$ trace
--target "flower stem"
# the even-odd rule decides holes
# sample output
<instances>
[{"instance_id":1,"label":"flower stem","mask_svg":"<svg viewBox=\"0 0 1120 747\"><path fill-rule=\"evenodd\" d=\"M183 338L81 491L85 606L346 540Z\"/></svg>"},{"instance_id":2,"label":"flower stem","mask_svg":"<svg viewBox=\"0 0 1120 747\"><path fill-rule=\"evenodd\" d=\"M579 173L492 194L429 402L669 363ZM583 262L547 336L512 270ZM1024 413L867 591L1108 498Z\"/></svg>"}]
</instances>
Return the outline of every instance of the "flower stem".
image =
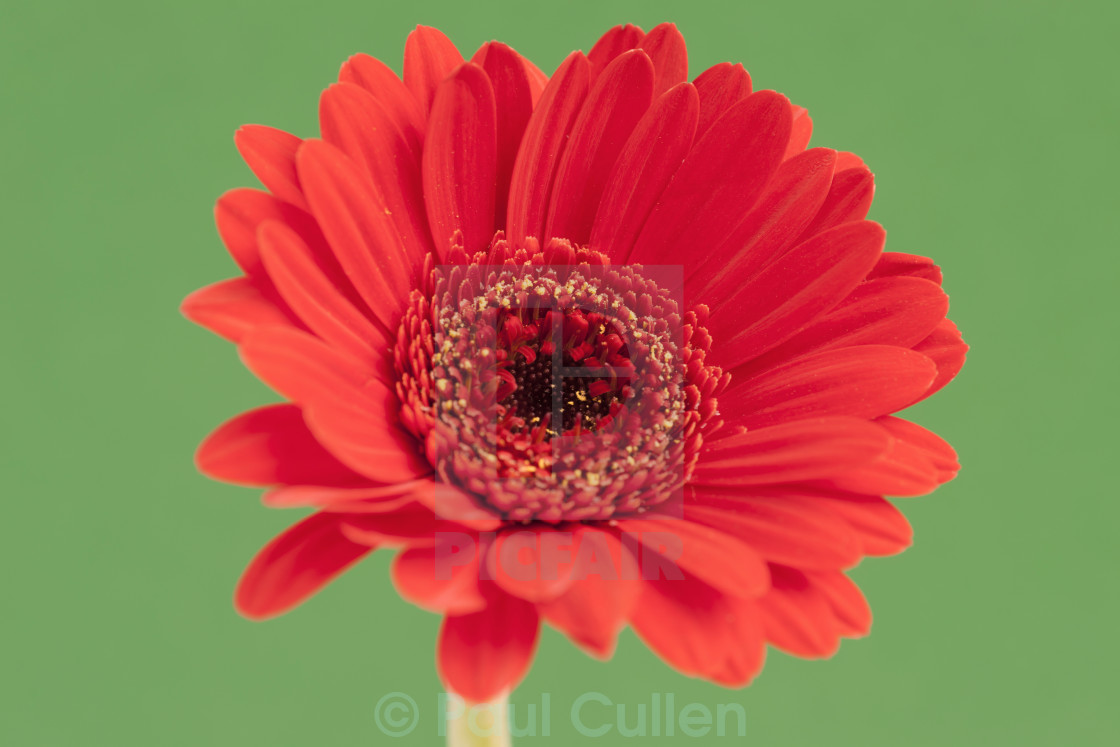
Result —
<instances>
[{"instance_id":1,"label":"flower stem","mask_svg":"<svg viewBox=\"0 0 1120 747\"><path fill-rule=\"evenodd\" d=\"M508 694L504 693L486 703L468 705L457 695L449 693L446 717L448 747L511 747Z\"/></svg>"}]
</instances>

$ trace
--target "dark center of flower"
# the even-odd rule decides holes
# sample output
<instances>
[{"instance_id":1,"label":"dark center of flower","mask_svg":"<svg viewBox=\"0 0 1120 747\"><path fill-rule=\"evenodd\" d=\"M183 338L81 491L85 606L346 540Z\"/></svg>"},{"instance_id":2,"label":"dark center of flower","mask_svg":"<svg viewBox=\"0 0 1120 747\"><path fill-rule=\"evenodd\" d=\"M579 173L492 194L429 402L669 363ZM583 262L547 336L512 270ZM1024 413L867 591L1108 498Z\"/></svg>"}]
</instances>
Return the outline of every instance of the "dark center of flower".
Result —
<instances>
[{"instance_id":1,"label":"dark center of flower","mask_svg":"<svg viewBox=\"0 0 1120 747\"><path fill-rule=\"evenodd\" d=\"M472 258L454 252L450 264L430 268L428 293L416 293L396 350L403 420L423 442L440 479L473 496L479 505L509 520L560 522L638 513L676 498L695 461L702 424L715 410L711 396L723 376L703 362L707 338L693 313L683 316L667 285L639 267L608 265L602 255L555 240L542 252L509 246L499 235L488 252Z\"/></svg>"},{"instance_id":2,"label":"dark center of flower","mask_svg":"<svg viewBox=\"0 0 1120 747\"><path fill-rule=\"evenodd\" d=\"M623 337L625 331L617 321L600 313L577 307L558 308L538 305L515 309L501 308L498 315L497 356L500 381L497 393L498 402L531 427L544 426L551 437L572 429L595 430L610 418L633 393L629 383L634 365Z\"/></svg>"}]
</instances>

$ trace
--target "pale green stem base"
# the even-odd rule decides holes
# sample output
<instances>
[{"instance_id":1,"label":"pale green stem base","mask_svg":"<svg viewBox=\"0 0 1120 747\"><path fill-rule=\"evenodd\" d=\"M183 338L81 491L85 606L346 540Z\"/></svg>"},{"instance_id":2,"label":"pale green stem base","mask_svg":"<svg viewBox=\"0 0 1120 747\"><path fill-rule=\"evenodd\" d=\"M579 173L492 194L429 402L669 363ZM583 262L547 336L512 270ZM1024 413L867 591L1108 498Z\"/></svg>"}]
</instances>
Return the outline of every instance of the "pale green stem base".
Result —
<instances>
[{"instance_id":1,"label":"pale green stem base","mask_svg":"<svg viewBox=\"0 0 1120 747\"><path fill-rule=\"evenodd\" d=\"M446 715L447 747L510 747L511 741L509 726L508 695L504 693L490 702L472 706L466 705L457 695L449 694Z\"/></svg>"}]
</instances>

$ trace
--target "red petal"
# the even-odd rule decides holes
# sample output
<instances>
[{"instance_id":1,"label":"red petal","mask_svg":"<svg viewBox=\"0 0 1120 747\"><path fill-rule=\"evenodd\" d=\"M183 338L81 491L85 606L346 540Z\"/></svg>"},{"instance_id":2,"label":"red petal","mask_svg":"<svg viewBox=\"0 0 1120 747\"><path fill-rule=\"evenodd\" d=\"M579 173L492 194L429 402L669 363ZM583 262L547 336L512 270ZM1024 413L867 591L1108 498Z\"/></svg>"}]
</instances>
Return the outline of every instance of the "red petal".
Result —
<instances>
[{"instance_id":1,"label":"red petal","mask_svg":"<svg viewBox=\"0 0 1120 747\"><path fill-rule=\"evenodd\" d=\"M275 538L258 553L244 572L235 594L235 606L241 614L249 618L259 620L283 614L303 602L371 551L370 547L350 542L339 532L337 518L320 513L315 514L292 526Z\"/></svg>"},{"instance_id":2,"label":"red petal","mask_svg":"<svg viewBox=\"0 0 1120 747\"><path fill-rule=\"evenodd\" d=\"M520 682L528 672L536 646L539 630L539 619L534 605L506 594L490 584L482 584L487 606L479 612L445 617L438 645L438 669L445 687L472 703L486 702L510 690Z\"/></svg>"},{"instance_id":3,"label":"red petal","mask_svg":"<svg viewBox=\"0 0 1120 747\"><path fill-rule=\"evenodd\" d=\"M475 498L457 487L442 481L435 481L429 494L422 496L422 501L431 506L438 516L452 518L457 523L469 526L480 531L486 531L500 527L502 523L491 510L478 502Z\"/></svg>"},{"instance_id":4,"label":"red petal","mask_svg":"<svg viewBox=\"0 0 1120 747\"><path fill-rule=\"evenodd\" d=\"M587 242L611 169L639 120L650 106L654 72L653 65L644 52L636 50L625 53L614 60L596 81L573 126L562 158L557 170L544 237L558 237L582 244Z\"/></svg>"},{"instance_id":5,"label":"red petal","mask_svg":"<svg viewBox=\"0 0 1120 747\"><path fill-rule=\"evenodd\" d=\"M303 140L282 130L260 125L244 125L235 133L235 144L249 167L267 189L279 199L306 210L307 205L300 187L295 165L295 155Z\"/></svg>"},{"instance_id":6,"label":"red petal","mask_svg":"<svg viewBox=\"0 0 1120 747\"><path fill-rule=\"evenodd\" d=\"M446 546L438 547L408 548L396 556L392 568L392 580L399 594L406 600L425 609L442 613L461 615L479 611L485 607L486 601L479 590L478 541L465 543L463 548ZM455 551L468 556L461 559L450 556Z\"/></svg>"},{"instance_id":7,"label":"red petal","mask_svg":"<svg viewBox=\"0 0 1120 747\"><path fill-rule=\"evenodd\" d=\"M364 54L356 54L349 58L340 70L339 81L360 87L376 99L387 116L392 119L397 128L407 139L412 150L419 152L423 141L426 115L409 90L391 69L380 60Z\"/></svg>"},{"instance_id":8,"label":"red petal","mask_svg":"<svg viewBox=\"0 0 1120 747\"><path fill-rule=\"evenodd\" d=\"M934 361L938 369L937 377L923 396L928 397L941 389L954 378L963 366L968 348L955 324L948 319L944 319L929 336L914 346L914 350L922 353Z\"/></svg>"},{"instance_id":9,"label":"red petal","mask_svg":"<svg viewBox=\"0 0 1120 747\"><path fill-rule=\"evenodd\" d=\"M404 82L425 113L429 110L435 97L437 87L453 70L463 63L463 58L454 45L443 33L434 28L418 25L416 29L410 33L405 45L404 62Z\"/></svg>"},{"instance_id":10,"label":"red petal","mask_svg":"<svg viewBox=\"0 0 1120 747\"><path fill-rule=\"evenodd\" d=\"M532 87L526 66L526 60L511 48L498 42L489 42L481 47L472 60L483 68L490 80L494 90L497 118L496 182L495 205L495 226L502 227L506 225L506 214L513 167L523 135L533 109Z\"/></svg>"},{"instance_id":11,"label":"red petal","mask_svg":"<svg viewBox=\"0 0 1120 747\"><path fill-rule=\"evenodd\" d=\"M301 180L313 212L344 270L368 306L387 329L395 329L409 287L411 270L406 249L391 217L386 214L388 206L367 177L342 152L322 140L307 140L301 148L297 161Z\"/></svg>"},{"instance_id":12,"label":"red petal","mask_svg":"<svg viewBox=\"0 0 1120 747\"><path fill-rule=\"evenodd\" d=\"M574 580L562 596L539 605L539 610L546 621L563 632L574 642L600 658L609 658L613 652L617 636L624 625L641 592L638 562L630 552L614 535L581 525L574 530L580 550L573 573Z\"/></svg>"},{"instance_id":13,"label":"red petal","mask_svg":"<svg viewBox=\"0 0 1120 747\"><path fill-rule=\"evenodd\" d=\"M728 533L694 523L687 519L662 517L650 519L621 518L616 527L630 538L643 544L640 561L643 579L648 581L663 577L680 582L686 574L700 579L714 588L735 596L751 597L761 595L768 587L768 575L765 562L754 550ZM655 553L669 563L653 557L650 553Z\"/></svg>"},{"instance_id":14,"label":"red petal","mask_svg":"<svg viewBox=\"0 0 1120 747\"><path fill-rule=\"evenodd\" d=\"M420 479L404 483L378 486L365 485L355 488L326 487L321 485L286 485L267 491L262 497L263 506L279 509L305 507L321 508L332 513L377 513L397 510L416 501L423 491L431 489L429 480Z\"/></svg>"},{"instance_id":15,"label":"red petal","mask_svg":"<svg viewBox=\"0 0 1120 747\"><path fill-rule=\"evenodd\" d=\"M543 526L532 529L518 529L514 527L502 532L489 547L485 560L488 575L506 592L529 601L538 602L557 597L571 585L573 578L573 568L578 552L575 542L576 535L569 531Z\"/></svg>"},{"instance_id":16,"label":"red petal","mask_svg":"<svg viewBox=\"0 0 1120 747\"><path fill-rule=\"evenodd\" d=\"M653 96L658 96L678 84L688 80L687 50L684 38L673 23L662 23L652 29L641 41L639 48L645 51L653 62L656 73L653 82Z\"/></svg>"},{"instance_id":17,"label":"red petal","mask_svg":"<svg viewBox=\"0 0 1120 747\"><path fill-rule=\"evenodd\" d=\"M839 627L828 598L799 570L779 565L770 565L774 580L774 589L759 601L766 638L770 643L788 653L807 658L824 658L833 655L839 646Z\"/></svg>"},{"instance_id":18,"label":"red petal","mask_svg":"<svg viewBox=\"0 0 1120 747\"><path fill-rule=\"evenodd\" d=\"M700 113L697 133L701 135L706 132L725 111L742 99L750 95L752 91L752 83L749 75L742 65L723 62L707 69L695 79L694 84L699 94L700 104Z\"/></svg>"},{"instance_id":19,"label":"red petal","mask_svg":"<svg viewBox=\"0 0 1120 747\"><path fill-rule=\"evenodd\" d=\"M696 490L696 502L685 507L688 519L733 535L756 551L767 561L802 567L833 569L854 566L861 558L860 547L852 530L842 521L788 496L778 497L754 496L735 489L719 490L708 488Z\"/></svg>"},{"instance_id":20,"label":"red petal","mask_svg":"<svg viewBox=\"0 0 1120 747\"><path fill-rule=\"evenodd\" d=\"M657 581L644 583L641 597L630 618L634 630L646 643L672 666L687 675L707 678L726 686L740 687L749 683L762 667L766 651L755 601L728 597L698 581L687 579L683 581Z\"/></svg>"},{"instance_id":21,"label":"red petal","mask_svg":"<svg viewBox=\"0 0 1120 747\"><path fill-rule=\"evenodd\" d=\"M623 148L606 183L591 233L590 246L617 260L624 259L630 252L650 213L691 148L699 109L696 91L690 84L681 84L657 99L639 122Z\"/></svg>"},{"instance_id":22,"label":"red petal","mask_svg":"<svg viewBox=\"0 0 1120 747\"><path fill-rule=\"evenodd\" d=\"M871 611L859 587L841 571L804 571L805 575L811 584L828 602L837 625L837 632L843 637L859 637L869 634L872 620Z\"/></svg>"},{"instance_id":23,"label":"red petal","mask_svg":"<svg viewBox=\"0 0 1120 747\"><path fill-rule=\"evenodd\" d=\"M275 290L244 277L237 277L204 287L188 295L181 304L180 310L187 319L237 344L252 329L260 326L276 325L301 327L299 321L292 317L275 295Z\"/></svg>"},{"instance_id":24,"label":"red petal","mask_svg":"<svg viewBox=\"0 0 1120 747\"><path fill-rule=\"evenodd\" d=\"M549 77L540 70L536 65L526 58L521 57L521 61L528 77L532 108L536 107L542 93L549 81Z\"/></svg>"},{"instance_id":25,"label":"red petal","mask_svg":"<svg viewBox=\"0 0 1120 747\"><path fill-rule=\"evenodd\" d=\"M588 61L580 52L574 52L560 66L546 87L527 125L513 169L509 195L507 236L515 245L527 237L541 237L554 178L570 130L588 89L590 74Z\"/></svg>"},{"instance_id":26,"label":"red petal","mask_svg":"<svg viewBox=\"0 0 1120 747\"><path fill-rule=\"evenodd\" d=\"M825 200L813 221L801 236L802 241L840 225L864 219L871 205L874 192L874 177L866 167L856 168L840 171L839 164L828 194Z\"/></svg>"},{"instance_id":27,"label":"red petal","mask_svg":"<svg viewBox=\"0 0 1120 747\"><path fill-rule=\"evenodd\" d=\"M396 420L379 413L358 421L354 418L366 414L365 410L340 401L330 401L323 404L316 404L306 409L306 419L316 438L341 461L370 479L379 482L403 482L431 474L432 468L420 454L419 446L411 436L399 428Z\"/></svg>"},{"instance_id":28,"label":"red petal","mask_svg":"<svg viewBox=\"0 0 1120 747\"><path fill-rule=\"evenodd\" d=\"M859 543L861 554L877 556L898 554L912 544L912 530L904 515L884 497L844 493L810 495L808 490L801 489L802 494L781 496L826 514L837 517L845 522L855 534Z\"/></svg>"},{"instance_id":29,"label":"red petal","mask_svg":"<svg viewBox=\"0 0 1120 747\"><path fill-rule=\"evenodd\" d=\"M641 28L629 24L616 26L607 31L596 43L587 55L589 61L592 79L597 78L615 58L627 51L638 47L645 35Z\"/></svg>"},{"instance_id":30,"label":"red petal","mask_svg":"<svg viewBox=\"0 0 1120 747\"><path fill-rule=\"evenodd\" d=\"M904 440L892 439L892 447L876 459L830 477L826 483L842 490L871 495L911 496L928 494L940 484L940 473L924 449Z\"/></svg>"},{"instance_id":31,"label":"red petal","mask_svg":"<svg viewBox=\"0 0 1120 747\"><path fill-rule=\"evenodd\" d=\"M822 478L849 469L852 465L869 462L890 449L892 439L882 428L862 420L846 417L829 417L783 424L731 436L714 441L703 452L692 481L698 485L726 486L735 487L747 485L789 482Z\"/></svg>"},{"instance_id":32,"label":"red petal","mask_svg":"<svg viewBox=\"0 0 1120 747\"><path fill-rule=\"evenodd\" d=\"M462 231L463 247L468 253L480 252L488 246L494 233L497 143L497 125L494 90L485 72L477 65L467 62L445 79L438 89L434 100L423 158L424 193L433 239L439 253L449 250L456 232Z\"/></svg>"},{"instance_id":33,"label":"red petal","mask_svg":"<svg viewBox=\"0 0 1120 747\"><path fill-rule=\"evenodd\" d=\"M281 223L267 222L261 226L259 242L267 271L284 299L308 326L313 331L330 345L372 365L386 357L391 341L387 334L355 307L335 285L304 242L290 229Z\"/></svg>"},{"instance_id":34,"label":"red petal","mask_svg":"<svg viewBox=\"0 0 1120 747\"><path fill-rule=\"evenodd\" d=\"M378 506L364 506L359 502L331 505L328 509L333 512L349 512L342 530L354 541L369 543L414 546L431 546L454 534L489 532L501 527L502 521L489 513L481 517L469 515L452 514L453 519L445 518L444 507L438 500L439 491L446 484L432 481L430 473L401 485L409 490L413 503L389 512L379 510Z\"/></svg>"},{"instance_id":35,"label":"red petal","mask_svg":"<svg viewBox=\"0 0 1120 747\"><path fill-rule=\"evenodd\" d=\"M939 267L929 258L921 256L897 252L884 252L877 264L868 275L868 280L890 277L911 277L927 280L940 286L942 282L942 274Z\"/></svg>"},{"instance_id":36,"label":"red petal","mask_svg":"<svg viewBox=\"0 0 1120 747\"><path fill-rule=\"evenodd\" d=\"M789 143L785 155L786 159L792 158L805 150L810 140L812 131L812 121L807 110L799 106L793 106L793 119Z\"/></svg>"},{"instance_id":37,"label":"red petal","mask_svg":"<svg viewBox=\"0 0 1120 747\"><path fill-rule=\"evenodd\" d=\"M364 479L337 460L316 440L306 425L299 407L291 404L277 404L254 409L241 414L221 425L200 444L195 457L196 468L211 478L233 483L257 486L305 483L315 485L349 486L363 483Z\"/></svg>"},{"instance_id":38,"label":"red petal","mask_svg":"<svg viewBox=\"0 0 1120 747\"><path fill-rule=\"evenodd\" d=\"M753 429L793 420L830 415L842 415L869 419L894 412L907 406L924 393L936 375L936 368L930 359L909 349L884 345L865 345L811 354L752 378L738 381L734 389L720 396L721 411L732 416L736 422Z\"/></svg>"},{"instance_id":39,"label":"red petal","mask_svg":"<svg viewBox=\"0 0 1120 747\"><path fill-rule=\"evenodd\" d=\"M400 428L395 413L397 402L395 394L379 381L368 367L304 333L276 328L261 328L249 335L241 345L240 352L247 367L268 384L304 407L305 421L317 440L346 465L375 481L385 483L404 482L430 473L431 468L421 456L414 439Z\"/></svg>"},{"instance_id":40,"label":"red petal","mask_svg":"<svg viewBox=\"0 0 1120 747\"><path fill-rule=\"evenodd\" d=\"M865 163L857 156L851 152L841 151L838 154L836 173L840 173L849 169L866 169Z\"/></svg>"},{"instance_id":41,"label":"red petal","mask_svg":"<svg viewBox=\"0 0 1120 747\"><path fill-rule=\"evenodd\" d=\"M920 449L939 472L939 482L946 482L954 478L960 468L955 450L936 434L912 422L896 417L882 417L875 422L888 430L896 439Z\"/></svg>"},{"instance_id":42,"label":"red petal","mask_svg":"<svg viewBox=\"0 0 1120 747\"><path fill-rule=\"evenodd\" d=\"M683 247L717 247L740 221L743 213L755 203L781 160L790 127L790 106L785 97L771 91L762 91L751 95L728 110L699 140L681 165L650 214L631 255L631 261L650 264L681 263Z\"/></svg>"},{"instance_id":43,"label":"red petal","mask_svg":"<svg viewBox=\"0 0 1120 747\"><path fill-rule=\"evenodd\" d=\"M305 212L265 192L246 188L230 190L220 197L215 208L215 218L219 233L231 255L247 276L255 277L263 275L256 239L256 232L262 222L269 220L277 220L305 232L317 230L311 217Z\"/></svg>"},{"instance_id":44,"label":"red petal","mask_svg":"<svg viewBox=\"0 0 1120 747\"><path fill-rule=\"evenodd\" d=\"M709 329L714 339L724 342L718 346L719 364L729 370L775 347L833 307L852 291L878 259L886 234L878 224L863 221L844 225L818 235L794 248L739 288L722 307L714 308Z\"/></svg>"},{"instance_id":45,"label":"red petal","mask_svg":"<svg viewBox=\"0 0 1120 747\"><path fill-rule=\"evenodd\" d=\"M241 344L240 351L248 367L267 384L285 396L299 403L331 398L360 397L364 402L371 402L383 391L388 391L385 385L375 380L375 369L369 364L330 347L320 340L305 332L273 327L257 329Z\"/></svg>"},{"instance_id":46,"label":"red petal","mask_svg":"<svg viewBox=\"0 0 1120 747\"><path fill-rule=\"evenodd\" d=\"M423 207L423 189L420 172L421 151L418 145L412 145L390 116L385 107L365 91L351 84L335 84L324 91L320 99L320 127L325 140L343 152L364 171L380 200L413 269L419 267L433 247L428 240L428 223Z\"/></svg>"},{"instance_id":47,"label":"red petal","mask_svg":"<svg viewBox=\"0 0 1120 747\"><path fill-rule=\"evenodd\" d=\"M419 502L413 502L392 512L366 512L358 514L338 514L342 517L341 532L352 541L373 546L407 547L414 546L432 546L437 542L437 533L450 533L452 525L438 522L435 514L430 507Z\"/></svg>"},{"instance_id":48,"label":"red petal","mask_svg":"<svg viewBox=\"0 0 1120 747\"><path fill-rule=\"evenodd\" d=\"M787 251L816 214L827 193L832 178L835 151L821 148L809 151L782 164L767 187L765 194L755 207L749 211L731 234L717 247L713 247L710 257L704 262L695 264L685 271L693 273L686 283L686 298L702 299L709 307L717 307L746 281Z\"/></svg>"},{"instance_id":49,"label":"red petal","mask_svg":"<svg viewBox=\"0 0 1120 747\"><path fill-rule=\"evenodd\" d=\"M860 345L889 345L909 348L927 336L944 317L948 309L948 298L938 286L926 280L910 277L887 277L862 283L839 305L788 341L744 367L749 371L763 371L806 353Z\"/></svg>"}]
</instances>

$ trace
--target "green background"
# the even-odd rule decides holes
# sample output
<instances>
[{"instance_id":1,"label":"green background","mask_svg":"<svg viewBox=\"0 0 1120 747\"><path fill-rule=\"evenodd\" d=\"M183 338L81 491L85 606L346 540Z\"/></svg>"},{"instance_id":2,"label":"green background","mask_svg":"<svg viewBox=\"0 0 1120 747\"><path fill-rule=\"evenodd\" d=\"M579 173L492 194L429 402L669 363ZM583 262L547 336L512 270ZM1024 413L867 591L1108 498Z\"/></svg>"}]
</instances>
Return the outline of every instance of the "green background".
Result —
<instances>
[{"instance_id":1,"label":"green background","mask_svg":"<svg viewBox=\"0 0 1120 747\"><path fill-rule=\"evenodd\" d=\"M261 509L254 491L208 482L191 466L194 446L217 422L274 397L240 366L233 347L182 320L176 306L191 289L236 274L212 227L212 201L227 188L255 183L231 144L236 126L255 121L314 136L318 95L349 54L365 50L398 66L406 34L418 21L440 27L466 52L492 37L508 42L550 71L572 47L587 49L609 24L674 20L689 40L692 74L722 60L744 61L759 88L775 88L810 109L816 124L813 143L855 151L878 173L878 196L871 216L887 226L890 248L932 255L944 267L953 313L974 350L959 380L912 414L958 447L965 468L956 482L902 507L916 528L916 545L901 557L868 561L855 572L877 615L871 638L846 642L834 660L810 663L772 652L763 675L745 691L728 691L672 672L627 632L612 663L591 661L551 630L515 702L531 703L551 693L553 740L574 741L566 706L590 689L635 708L656 693L674 693L677 703L743 704L749 743L761 745L1105 745L1116 739L1117 397L1117 102L1113 4L1013 2L695 2L435 3L313 2L79 3L6 6L0 26L0 157L3 353L3 476L0 743L11 745L272 745L436 744L433 645L439 619L399 601L387 580L388 554L378 554L294 614L262 625L241 620L230 607L232 585L254 551L295 515ZM418 730L395 742L376 731L373 705L390 690L409 693L423 709Z\"/></svg>"}]
</instances>

